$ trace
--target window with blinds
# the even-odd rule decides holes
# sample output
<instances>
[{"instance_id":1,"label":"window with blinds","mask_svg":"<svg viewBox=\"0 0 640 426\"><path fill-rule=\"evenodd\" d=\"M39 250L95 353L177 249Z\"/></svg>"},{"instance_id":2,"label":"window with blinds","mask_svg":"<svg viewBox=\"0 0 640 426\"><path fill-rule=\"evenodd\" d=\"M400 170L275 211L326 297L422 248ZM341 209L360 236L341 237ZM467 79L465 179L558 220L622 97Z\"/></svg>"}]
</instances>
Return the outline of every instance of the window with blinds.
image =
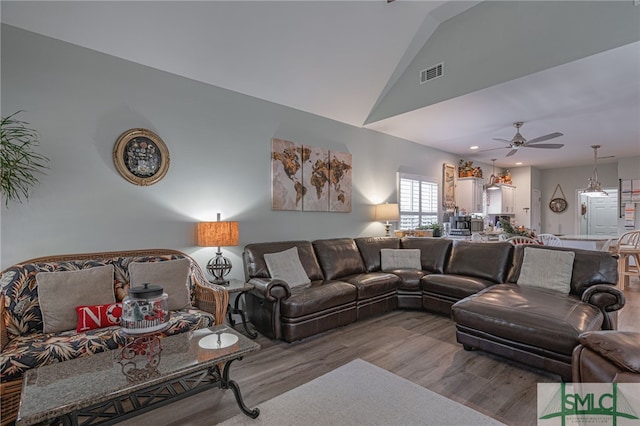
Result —
<instances>
[{"instance_id":1,"label":"window with blinds","mask_svg":"<svg viewBox=\"0 0 640 426\"><path fill-rule=\"evenodd\" d=\"M400 216L399 229L404 230L410 230L415 229L419 226L429 225L438 222L438 184L436 180L424 176L404 174L399 174L399 204Z\"/></svg>"}]
</instances>

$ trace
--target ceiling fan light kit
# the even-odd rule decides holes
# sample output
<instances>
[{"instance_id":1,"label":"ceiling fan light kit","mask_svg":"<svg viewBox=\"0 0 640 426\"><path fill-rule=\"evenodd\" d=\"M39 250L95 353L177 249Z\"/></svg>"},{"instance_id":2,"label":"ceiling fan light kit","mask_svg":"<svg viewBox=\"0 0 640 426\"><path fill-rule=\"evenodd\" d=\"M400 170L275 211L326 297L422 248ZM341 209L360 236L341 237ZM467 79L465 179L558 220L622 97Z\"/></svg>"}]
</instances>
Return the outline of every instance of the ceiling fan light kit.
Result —
<instances>
[{"instance_id":1,"label":"ceiling fan light kit","mask_svg":"<svg viewBox=\"0 0 640 426\"><path fill-rule=\"evenodd\" d=\"M600 147L600 145L592 145L591 147L594 151L594 164L593 175L589 179L588 187L580 191L580 193L586 196L591 197L608 197L608 193L602 189L601 184L598 179L597 170L597 151Z\"/></svg>"}]
</instances>

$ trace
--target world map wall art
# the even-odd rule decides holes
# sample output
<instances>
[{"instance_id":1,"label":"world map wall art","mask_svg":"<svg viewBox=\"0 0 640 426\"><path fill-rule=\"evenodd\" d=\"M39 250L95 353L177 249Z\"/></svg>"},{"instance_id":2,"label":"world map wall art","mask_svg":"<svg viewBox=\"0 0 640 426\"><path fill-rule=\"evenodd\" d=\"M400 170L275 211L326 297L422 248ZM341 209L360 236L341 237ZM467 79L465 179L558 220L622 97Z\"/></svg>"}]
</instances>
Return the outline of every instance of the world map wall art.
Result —
<instances>
[{"instance_id":1,"label":"world map wall art","mask_svg":"<svg viewBox=\"0 0 640 426\"><path fill-rule=\"evenodd\" d=\"M350 153L333 151L323 148L300 145L293 142L274 138L272 142L271 158L272 172L272 210L308 211L351 212L352 204L352 157Z\"/></svg>"}]
</instances>

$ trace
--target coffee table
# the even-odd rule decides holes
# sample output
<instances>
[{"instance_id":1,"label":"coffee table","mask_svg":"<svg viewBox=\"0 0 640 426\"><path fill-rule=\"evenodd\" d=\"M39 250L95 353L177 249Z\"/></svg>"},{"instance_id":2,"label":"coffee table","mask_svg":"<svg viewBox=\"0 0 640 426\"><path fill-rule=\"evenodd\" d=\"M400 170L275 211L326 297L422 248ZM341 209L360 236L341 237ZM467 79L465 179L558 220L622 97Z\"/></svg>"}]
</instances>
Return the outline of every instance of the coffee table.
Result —
<instances>
[{"instance_id":1,"label":"coffee table","mask_svg":"<svg viewBox=\"0 0 640 426\"><path fill-rule=\"evenodd\" d=\"M255 419L259 414L259 408L251 410L244 404L238 384L229 378L231 363L249 353L259 350L261 346L224 324L214 327L166 337L149 336L131 336L126 347L38 368L27 372L24 381L17 425L30 425L44 422L69 425L84 424L113 424L210 388L231 389L241 412Z\"/></svg>"}]
</instances>

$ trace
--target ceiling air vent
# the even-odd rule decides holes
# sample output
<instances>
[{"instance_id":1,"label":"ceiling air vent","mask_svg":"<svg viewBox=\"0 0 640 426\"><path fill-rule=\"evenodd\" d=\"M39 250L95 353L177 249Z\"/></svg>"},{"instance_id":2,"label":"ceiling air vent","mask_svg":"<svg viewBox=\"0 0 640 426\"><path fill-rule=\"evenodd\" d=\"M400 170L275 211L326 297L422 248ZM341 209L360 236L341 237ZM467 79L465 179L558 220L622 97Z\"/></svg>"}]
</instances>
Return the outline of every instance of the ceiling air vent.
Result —
<instances>
[{"instance_id":1,"label":"ceiling air vent","mask_svg":"<svg viewBox=\"0 0 640 426\"><path fill-rule=\"evenodd\" d=\"M423 84L429 81L439 77L443 75L443 63L434 66L430 68L420 71L420 84Z\"/></svg>"}]
</instances>

